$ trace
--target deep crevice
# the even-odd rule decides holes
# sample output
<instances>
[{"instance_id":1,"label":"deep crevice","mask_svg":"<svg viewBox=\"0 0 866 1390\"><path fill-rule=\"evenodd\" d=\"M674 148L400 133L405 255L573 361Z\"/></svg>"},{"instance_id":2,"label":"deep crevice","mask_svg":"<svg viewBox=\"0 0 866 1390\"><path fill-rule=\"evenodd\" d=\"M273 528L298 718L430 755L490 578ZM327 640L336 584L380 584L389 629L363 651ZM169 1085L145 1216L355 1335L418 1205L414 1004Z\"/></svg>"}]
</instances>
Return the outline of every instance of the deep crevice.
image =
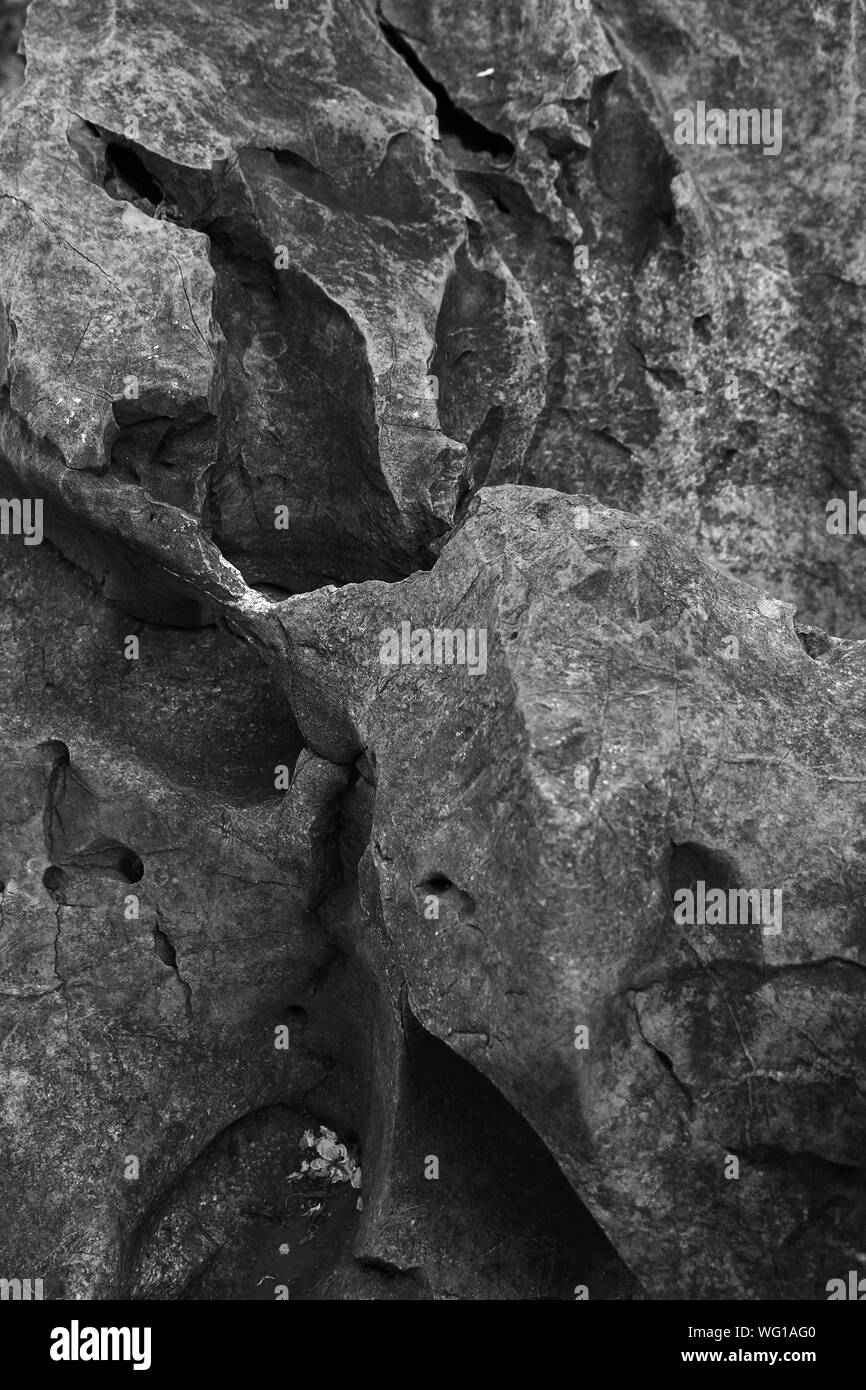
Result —
<instances>
[{"instance_id":1,"label":"deep crevice","mask_svg":"<svg viewBox=\"0 0 866 1390\"><path fill-rule=\"evenodd\" d=\"M404 1269L384 1259L372 1257L364 1257L357 1260L358 1267L367 1271L372 1271L382 1274L388 1279L405 1278L417 1280L421 1267L408 1267Z\"/></svg>"},{"instance_id":2,"label":"deep crevice","mask_svg":"<svg viewBox=\"0 0 866 1390\"><path fill-rule=\"evenodd\" d=\"M419 568L430 568L433 556L425 562L420 542L413 554L406 550L396 506L382 474L374 406L374 386L362 337L351 317L297 268L276 269L271 247L253 223L235 216L219 218L202 228L209 237L215 274L214 313L228 344L228 391L223 410L228 421L209 480L204 522L214 543L251 586L272 586L291 593L372 579L395 582ZM266 346L270 364L252 403L255 433L236 427L251 391L249 370L243 365ZM276 507L286 508L287 528L275 528Z\"/></svg>"},{"instance_id":3,"label":"deep crevice","mask_svg":"<svg viewBox=\"0 0 866 1390\"><path fill-rule=\"evenodd\" d=\"M488 153L500 164L510 162L515 156L515 147L508 137L485 126L468 112L455 104L444 85L435 78L422 62L404 34L386 20L379 6L377 12L380 28L389 45L402 58L418 80L436 98L436 112L440 134L457 138L466 149L476 153Z\"/></svg>"},{"instance_id":4,"label":"deep crevice","mask_svg":"<svg viewBox=\"0 0 866 1390\"><path fill-rule=\"evenodd\" d=\"M67 131L67 142L76 155L84 177L102 187L114 201L129 202L154 220L168 220L183 225L190 225L144 159L142 148L134 142L77 115L72 115Z\"/></svg>"},{"instance_id":5,"label":"deep crevice","mask_svg":"<svg viewBox=\"0 0 866 1390\"><path fill-rule=\"evenodd\" d=\"M192 1010L192 991L191 987L181 974L178 966L176 949L172 941L162 927L159 914L157 911L157 921L153 928L153 938L154 950L159 959L173 972L184 993L185 1009L187 1016L191 1016Z\"/></svg>"},{"instance_id":6,"label":"deep crevice","mask_svg":"<svg viewBox=\"0 0 866 1390\"><path fill-rule=\"evenodd\" d=\"M105 147L106 169L106 188L110 193L109 182L121 189L125 187L129 189L140 199L146 200L156 208L165 201L165 192L133 149L114 142L107 142Z\"/></svg>"},{"instance_id":7,"label":"deep crevice","mask_svg":"<svg viewBox=\"0 0 866 1390\"><path fill-rule=\"evenodd\" d=\"M155 952L161 961L173 970L177 971L177 963L176 950L166 933L157 924L153 929L153 939Z\"/></svg>"},{"instance_id":8,"label":"deep crevice","mask_svg":"<svg viewBox=\"0 0 866 1390\"><path fill-rule=\"evenodd\" d=\"M39 749L51 759L51 769L49 774L45 805L43 812L43 834L47 853L52 860L55 856L55 825L63 833L63 823L59 809L66 795L67 777L71 766L68 746L62 740L50 739L39 745Z\"/></svg>"},{"instance_id":9,"label":"deep crevice","mask_svg":"<svg viewBox=\"0 0 866 1390\"><path fill-rule=\"evenodd\" d=\"M809 1176L817 1170L827 1179L848 1180L859 1184L863 1170L862 1165L843 1163L806 1150L788 1150L779 1145L764 1144L746 1147L734 1146L729 1149L730 1153L758 1167L772 1167L781 1168L804 1177Z\"/></svg>"}]
</instances>

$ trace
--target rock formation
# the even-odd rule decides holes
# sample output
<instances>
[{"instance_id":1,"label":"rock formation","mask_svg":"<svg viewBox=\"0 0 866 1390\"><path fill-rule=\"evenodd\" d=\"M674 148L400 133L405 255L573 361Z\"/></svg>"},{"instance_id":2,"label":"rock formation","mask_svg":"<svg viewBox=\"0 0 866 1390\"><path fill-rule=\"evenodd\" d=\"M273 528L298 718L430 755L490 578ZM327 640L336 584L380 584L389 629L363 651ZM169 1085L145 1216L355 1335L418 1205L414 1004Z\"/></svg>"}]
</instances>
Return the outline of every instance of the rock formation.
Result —
<instances>
[{"instance_id":1,"label":"rock formation","mask_svg":"<svg viewBox=\"0 0 866 1390\"><path fill-rule=\"evenodd\" d=\"M854 118L861 68L853 0L795 1L778 23L715 0L566 1L304 0L296 4L35 0L12 9L0 36L0 570L2 577L0 848L0 1269L44 1279L48 1298L537 1299L814 1299L863 1257L866 993L863 547L827 525L827 500L857 492L862 444L862 140ZM696 104L780 112L781 149L678 144L675 111ZM319 1182L300 1162L313 1143L345 1147L363 1182Z\"/></svg>"}]
</instances>

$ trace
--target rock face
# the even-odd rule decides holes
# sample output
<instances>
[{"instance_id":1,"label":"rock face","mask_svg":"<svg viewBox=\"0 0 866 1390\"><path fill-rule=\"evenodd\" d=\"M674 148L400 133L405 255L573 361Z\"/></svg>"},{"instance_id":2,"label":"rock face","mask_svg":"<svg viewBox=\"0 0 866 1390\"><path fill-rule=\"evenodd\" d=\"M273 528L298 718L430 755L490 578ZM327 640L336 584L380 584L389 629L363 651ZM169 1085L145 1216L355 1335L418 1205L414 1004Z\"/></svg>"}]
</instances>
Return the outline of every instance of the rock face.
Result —
<instances>
[{"instance_id":1,"label":"rock face","mask_svg":"<svg viewBox=\"0 0 866 1390\"><path fill-rule=\"evenodd\" d=\"M852 1257L866 1212L858 1170L865 1118L862 1067L866 945L861 899L866 873L861 769L863 645L836 641L812 656L795 629L792 609L712 570L660 528L541 489L483 489L432 573L391 586L369 584L287 602L275 610L296 658L291 698L305 735L323 749L329 716L336 730L329 755L344 755L344 711L377 776L368 845L359 868L362 904L374 930L380 977L395 960L415 1018L490 1077L537 1130L629 1266L662 1297L817 1297L823 1270ZM772 888L779 917L688 926L676 923L671 896L700 882L712 889ZM486 635L486 662L437 666L425 660L425 636L447 627ZM406 624L415 632L415 663L382 668L380 637ZM434 922L423 911L431 895L440 907ZM739 1162L739 1182L725 1174L731 1156ZM575 1049L577 1030L586 1028L589 1046Z\"/></svg>"},{"instance_id":2,"label":"rock face","mask_svg":"<svg viewBox=\"0 0 866 1390\"><path fill-rule=\"evenodd\" d=\"M458 503L480 480L515 476L543 396L542 349L526 298L488 242L433 139L432 107L362 6L345 5L331 26L326 5L262 15L258 2L179 23L170 5L154 8L143 25L130 3L103 43L106 14L69 6L34 8L27 31L28 83L7 107L4 129L4 236L23 250L7 277L8 428L37 433L44 446L32 460L28 483L65 501L108 539L93 543L92 570L118 528L106 525L108 504L123 508L132 550L161 553L177 512L252 584L293 591L373 576L392 579L430 562L429 545L451 525ZM44 315L43 285L49 271L57 292L76 306L74 318ZM86 72L75 67L52 38L60 21L74 50L90 55ZM149 76L145 87L129 69L127 16L135 25L138 61ZM437 416L434 360L441 373L441 410L456 436L445 435ZM249 59L265 39L261 74ZM201 62L190 76L188 52L200 51ZM330 28L323 56L320 25Z\"/></svg>"},{"instance_id":3,"label":"rock face","mask_svg":"<svg viewBox=\"0 0 866 1390\"><path fill-rule=\"evenodd\" d=\"M177 6L32 0L21 59L4 63L0 112L0 575L2 582L0 848L0 1207L16 1217L0 1234L0 1268L44 1278L49 1297L386 1299L813 1298L862 1259L866 875L861 552L856 537L827 531L825 501L857 489L861 268L857 45L837 54L798 0L775 39L762 20L716 5L451 4L452 0ZM677 145L675 112L695 104L781 110L780 151ZM348 1149L363 1173L362 1191L300 1171L308 1134Z\"/></svg>"},{"instance_id":4,"label":"rock face","mask_svg":"<svg viewBox=\"0 0 866 1390\"><path fill-rule=\"evenodd\" d=\"M381 11L407 36L418 59L467 114L517 146L510 165L451 138L446 147L486 229L528 295L548 345L548 395L519 479L572 492L591 491L603 502L659 518L726 569L796 605L807 621L851 635L865 636L863 548L825 532L825 502L863 485L863 182L864 142L856 112L862 72L855 7L843 0L819 7L796 0L780 15L721 0L605 0L591 9L564 3L480 1L469 20L454 0L383 0ZM702 100L707 108L780 110L781 152L770 158L754 145L720 148L675 143L675 113ZM574 240L586 247L586 264L575 273ZM539 193L539 162L556 196Z\"/></svg>"}]
</instances>

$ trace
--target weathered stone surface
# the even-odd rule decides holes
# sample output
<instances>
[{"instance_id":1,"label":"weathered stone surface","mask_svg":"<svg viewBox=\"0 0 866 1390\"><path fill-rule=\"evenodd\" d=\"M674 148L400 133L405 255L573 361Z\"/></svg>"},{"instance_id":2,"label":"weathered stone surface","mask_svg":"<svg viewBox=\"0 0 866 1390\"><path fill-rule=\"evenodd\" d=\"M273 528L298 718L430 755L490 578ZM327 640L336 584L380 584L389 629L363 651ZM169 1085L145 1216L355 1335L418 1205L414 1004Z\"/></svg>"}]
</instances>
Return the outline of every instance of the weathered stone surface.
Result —
<instances>
[{"instance_id":1,"label":"weathered stone surface","mask_svg":"<svg viewBox=\"0 0 866 1390\"><path fill-rule=\"evenodd\" d=\"M843 0L819 7L797 0L780 15L737 3L609 0L589 14L568 4L383 0L382 12L460 109L518 146L515 160L451 139L448 150L487 230L531 299L549 350L547 400L519 481L596 494L603 502L661 519L728 570L796 605L807 620L847 635L865 635L863 547L825 532L825 502L858 487L863 492L863 137L856 110L864 69L855 8ZM674 113L701 100L709 107L782 109L782 153L766 158L759 148L676 145ZM542 146L553 194L544 202L537 192ZM588 266L574 273L574 240L587 248Z\"/></svg>"},{"instance_id":2,"label":"weathered stone surface","mask_svg":"<svg viewBox=\"0 0 866 1390\"><path fill-rule=\"evenodd\" d=\"M0 1199L16 1220L0 1227L3 1268L43 1271L47 1297L273 1298L273 1277L287 1281L293 1298L569 1297L575 1283L591 1280L601 1296L630 1296L636 1285L535 1137L483 1079L423 1038L408 1053L403 1033L385 1081L391 1101L405 1109L399 1139L406 1155L377 1195L423 1228L423 1241L398 1264L367 1239L355 1258L358 1212L337 1192L312 1224L285 1179L299 1164L297 1137L307 1125L325 1122L363 1140L365 1160L381 1139L370 1119L370 1041L378 991L358 960L361 929L353 887L343 885L340 856L351 853L351 807L340 804L357 773L302 750L295 722L254 658L215 629L195 634L137 624L102 601L54 553L3 548L2 779L0 783L0 1036L3 1046ZM426 1184L421 1161L432 1145L444 1165L440 1184ZM142 646L139 661L125 661L122 636L132 625ZM274 792L274 768L295 765L290 792ZM506 1250L476 1269L470 1251ZM289 1049L275 1049L275 1028L288 1027ZM131 1156L141 1171L126 1177Z\"/></svg>"},{"instance_id":3,"label":"weathered stone surface","mask_svg":"<svg viewBox=\"0 0 866 1390\"><path fill-rule=\"evenodd\" d=\"M261 800L277 760L295 760L298 733L249 655L213 630L193 637L135 626L144 651L140 662L125 661L119 634L129 630L129 618L99 602L57 557L38 549L22 561L3 550L2 700L2 973L0 977L4 1078L2 1202L4 1268L42 1271L49 1297L89 1297L116 1287L120 1251L146 1209L215 1135L258 1105L298 1101L326 1080L330 1069L296 1037L289 1052L274 1050L274 1028L304 996L332 955L294 882L274 862L279 796ZM128 1154L140 1162L139 1180L123 1179Z\"/></svg>"},{"instance_id":4,"label":"weathered stone surface","mask_svg":"<svg viewBox=\"0 0 866 1390\"><path fill-rule=\"evenodd\" d=\"M44 498L45 547L1 534L0 1039L3 1069L0 1268L43 1271L49 1297L270 1298L281 1276L300 1299L569 1298L583 1284L594 1298L824 1298L827 1279L861 1262L864 1207L863 641L861 547L825 531L824 501L859 485L861 276L858 40L833 48L848 8L795 4L776 39L763 16L716 4L452 4L450 0L177 6L32 0L22 87L15 23L0 36L0 487L5 500ZM782 154L676 146L673 111L696 102L783 107ZM364 1205L287 1185L304 1129L325 1123L361 1153ZM781 891L784 927L678 925L673 894L697 886ZM406 628L471 635L468 663L399 660Z\"/></svg>"},{"instance_id":5,"label":"weathered stone surface","mask_svg":"<svg viewBox=\"0 0 866 1390\"><path fill-rule=\"evenodd\" d=\"M0 97L22 84L24 72L24 61L18 50L26 12L26 0L19 3L12 3L5 5L0 21Z\"/></svg>"},{"instance_id":6,"label":"weathered stone surface","mask_svg":"<svg viewBox=\"0 0 866 1390\"><path fill-rule=\"evenodd\" d=\"M133 547L178 572L164 529L196 534L186 547L209 545L239 567L250 583L294 590L373 575L391 578L430 562L429 544L446 531L462 498L479 480L515 477L542 398L541 351L525 298L479 228L435 142L431 103L387 45L373 17L356 4L265 12L257 2L177 15L172 5L139 6L123 1L111 11L35 4L27 27L28 83L3 105L1 234L21 250L2 270L6 323L0 337L8 394L6 453L22 454L14 432L24 426L39 442L28 458L27 483L64 500L98 532L116 532L109 510L123 510ZM442 412L460 435L451 439L440 426L431 364L442 358ZM438 341L441 330L475 361L455 375L453 343ZM45 314L45 283L69 312ZM186 556L185 571L198 574L197 556ZM53 42L58 23L64 26L64 48ZM135 68L128 49L135 28Z\"/></svg>"},{"instance_id":7,"label":"weathered stone surface","mask_svg":"<svg viewBox=\"0 0 866 1390\"><path fill-rule=\"evenodd\" d=\"M821 1297L829 1270L853 1261L864 1218L864 997L862 685L866 652L862 643L835 643L821 660L807 655L788 607L718 573L660 528L603 508L589 509L587 530L575 530L576 503L548 490L484 489L432 573L389 586L371 584L290 600L275 609L289 642L292 702L306 737L323 753L343 759L354 735L376 772L369 844L358 871L380 977L397 961L413 1016L492 1079L543 1138L621 1254L655 1297ZM698 878L715 887L770 887L783 893L784 927L777 937L754 926L676 927L671 893ZM486 672L428 664L380 665L382 637L407 622L415 629L487 629ZM740 1181L725 1180L726 1155L740 1158ZM589 1027L590 1048L574 1050L577 1026ZM423 914L430 893L441 905L437 922Z\"/></svg>"}]
</instances>

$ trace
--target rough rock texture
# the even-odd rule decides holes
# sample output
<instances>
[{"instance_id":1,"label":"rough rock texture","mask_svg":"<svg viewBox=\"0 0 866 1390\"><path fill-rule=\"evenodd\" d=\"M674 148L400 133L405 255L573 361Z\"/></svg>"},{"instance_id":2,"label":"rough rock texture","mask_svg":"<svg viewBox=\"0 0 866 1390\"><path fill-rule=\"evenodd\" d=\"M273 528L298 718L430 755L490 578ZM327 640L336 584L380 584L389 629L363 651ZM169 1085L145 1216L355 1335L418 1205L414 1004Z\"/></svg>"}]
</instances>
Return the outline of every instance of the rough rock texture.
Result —
<instances>
[{"instance_id":1,"label":"rough rock texture","mask_svg":"<svg viewBox=\"0 0 866 1390\"><path fill-rule=\"evenodd\" d=\"M529 296L550 351L547 398L520 481L593 493L606 503L660 518L723 567L795 604L807 620L848 635L865 636L863 546L825 533L825 501L863 484L864 246L862 234L864 143L857 111L864 70L858 0L757 6L726 0L602 0L590 14L565 3L478 1L469 15L453 0L383 0L382 12L410 38L413 52L462 109L518 146L517 158L504 169L494 156L450 141L447 148L489 234ZM784 148L777 158L750 146L710 149L673 143L674 114L701 99L709 106L782 108ZM546 151L559 201L541 200L532 171ZM589 265L575 274L568 218L579 225Z\"/></svg>"},{"instance_id":2,"label":"rough rock texture","mask_svg":"<svg viewBox=\"0 0 866 1390\"><path fill-rule=\"evenodd\" d=\"M356 1138L369 1127L371 1017L377 998L357 964L353 936L361 930L352 893L341 892L334 821L352 772L305 751L282 698L252 654L214 629L194 634L136 624L105 603L51 551L3 548L2 821L0 983L4 1073L0 1205L17 1216L2 1231L3 1267L42 1270L48 1296L274 1297L264 1276L282 1274L294 1297L391 1297L400 1265L366 1253L360 1266L351 1252L359 1215L341 1188L327 1195L335 1215L306 1250L299 1240L311 1227L304 1211L286 1210L286 1174L299 1166L298 1139L305 1126L325 1122ZM409 1297L568 1297L577 1281L622 1295L633 1282L536 1137L478 1076L423 1034L410 1049L402 1032L392 1100L422 1111L402 1132L414 1151L401 1202L424 1227L424 1259L409 1260ZM290 794L273 791L273 768L295 765ZM133 627L142 645L140 661L125 661L122 636ZM439 1183L424 1182L422 1158L437 1153L443 1170ZM275 1027L289 1028L289 1050L275 1049ZM283 1242L291 1243L301 1263L276 1257ZM128 1158L138 1158L140 1177L127 1178ZM127 921L130 893L137 897L138 918ZM477 1265L477 1252L500 1252Z\"/></svg>"},{"instance_id":3,"label":"rough rock texture","mask_svg":"<svg viewBox=\"0 0 866 1390\"><path fill-rule=\"evenodd\" d=\"M43 499L45 545L0 533L0 1049L2 1060L0 1269L45 1279L49 1297L395 1299L662 1298L824 1298L826 1282L862 1262L866 950L862 546L826 532L824 501L859 485L862 265L859 23L853 0L766 16L714 0L617 3L306 0L291 6L32 0L19 61L14 16L0 40L0 466L5 522L14 499ZM783 108L783 152L675 146L673 110L696 102ZM782 927L678 925L674 894L697 886L782 892ZM303 1132L325 1124L360 1155L364 1189L290 1182ZM433 636L467 635L469 661L435 665Z\"/></svg>"},{"instance_id":4,"label":"rough rock texture","mask_svg":"<svg viewBox=\"0 0 866 1390\"><path fill-rule=\"evenodd\" d=\"M151 7L146 18L121 5L111 25L101 7L49 6L34 9L27 30L28 82L7 110L3 136L3 235L21 249L6 278L9 428L36 432L44 446L31 461L28 484L61 497L101 532L109 505L124 509L134 550L155 544L177 510L248 579L291 591L349 579L395 577L423 564L430 542L445 531L466 491L483 479L515 475L542 397L541 350L524 295L487 242L427 128L429 101L386 44L374 19L360 6L344 5L332 25L328 6L295 7L267 18L281 33L262 48L262 5L251 0L216 24L212 8ZM44 314L47 268L55 292L78 304L74 317ZM439 427L431 369L434 355L442 358L441 401L456 438ZM92 55L85 72L52 39L60 21L74 50ZM124 16L135 19L135 70ZM275 507L288 508L288 528L275 528ZM270 96L291 86L291 102ZM191 72L188 52L203 53Z\"/></svg>"},{"instance_id":5,"label":"rough rock texture","mask_svg":"<svg viewBox=\"0 0 866 1390\"><path fill-rule=\"evenodd\" d=\"M345 755L344 711L377 776L369 844L358 870L363 902L384 976L395 960L415 1018L487 1074L537 1130L626 1261L652 1291L666 1297L817 1297L823 1270L854 1258L866 1210L860 1167L866 1110L863 1085L866 850L862 768L864 648L860 643L832 642L819 660L808 654L788 607L716 572L658 527L600 508L577 533L574 502L548 490L484 489L432 573L392 586L370 584L285 603L275 611L296 656L290 694L303 731L320 748L333 721L332 757ZM783 931L765 935L760 926L674 927L670 894L695 879L722 888L772 884L784 894ZM376 634L407 619L417 628L487 628L487 674L420 664L397 668L383 679ZM424 920L428 892L443 903L438 923ZM739 1182L724 1179L726 1156L741 1159ZM590 1047L574 1051L575 1026L589 1026ZM580 766L590 770L586 791L574 783Z\"/></svg>"}]
</instances>

